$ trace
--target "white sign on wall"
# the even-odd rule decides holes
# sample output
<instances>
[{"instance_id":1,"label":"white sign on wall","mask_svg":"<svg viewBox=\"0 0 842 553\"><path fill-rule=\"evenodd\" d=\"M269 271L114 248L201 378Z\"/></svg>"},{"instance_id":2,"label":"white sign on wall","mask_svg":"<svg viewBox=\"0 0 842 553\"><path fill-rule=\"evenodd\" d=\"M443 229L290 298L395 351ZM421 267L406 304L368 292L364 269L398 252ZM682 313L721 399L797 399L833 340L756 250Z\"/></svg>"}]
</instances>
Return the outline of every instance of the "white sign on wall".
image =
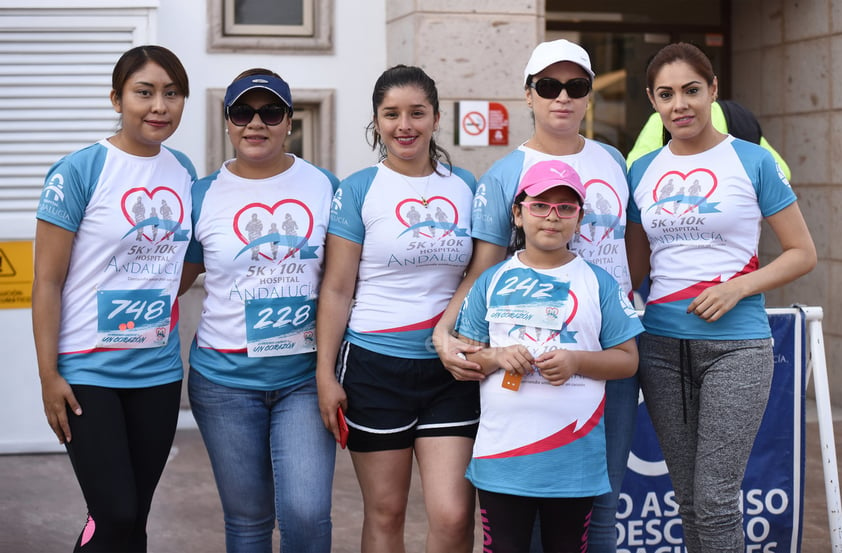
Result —
<instances>
[{"instance_id":1,"label":"white sign on wall","mask_svg":"<svg viewBox=\"0 0 842 553\"><path fill-rule=\"evenodd\" d=\"M477 101L459 101L457 112L457 130L455 134L457 138L457 144L463 146L471 146L508 145L509 118L505 106L497 102Z\"/></svg>"}]
</instances>

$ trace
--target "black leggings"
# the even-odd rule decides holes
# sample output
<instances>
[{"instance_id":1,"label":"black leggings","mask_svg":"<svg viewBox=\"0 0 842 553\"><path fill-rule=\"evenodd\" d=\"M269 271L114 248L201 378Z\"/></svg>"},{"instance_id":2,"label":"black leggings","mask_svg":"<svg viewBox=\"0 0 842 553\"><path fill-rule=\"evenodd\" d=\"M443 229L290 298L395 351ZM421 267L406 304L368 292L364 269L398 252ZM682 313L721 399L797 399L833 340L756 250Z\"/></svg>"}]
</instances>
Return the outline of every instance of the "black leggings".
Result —
<instances>
[{"instance_id":1,"label":"black leggings","mask_svg":"<svg viewBox=\"0 0 842 553\"><path fill-rule=\"evenodd\" d=\"M66 447L86 502L89 516L88 523L77 540L74 552L146 552L146 523L154 492L167 461L176 429L181 391L181 380L173 383L149 388L117 389L86 385L71 385L84 413L79 417L68 411L72 440Z\"/></svg>"},{"instance_id":2,"label":"black leggings","mask_svg":"<svg viewBox=\"0 0 842 553\"><path fill-rule=\"evenodd\" d=\"M581 553L587 551L588 528L594 497L574 498L539 498L510 495L478 490L484 535L483 553L522 553L530 550L530 545L536 514L540 514L541 526L541 541L544 553Z\"/></svg>"}]
</instances>

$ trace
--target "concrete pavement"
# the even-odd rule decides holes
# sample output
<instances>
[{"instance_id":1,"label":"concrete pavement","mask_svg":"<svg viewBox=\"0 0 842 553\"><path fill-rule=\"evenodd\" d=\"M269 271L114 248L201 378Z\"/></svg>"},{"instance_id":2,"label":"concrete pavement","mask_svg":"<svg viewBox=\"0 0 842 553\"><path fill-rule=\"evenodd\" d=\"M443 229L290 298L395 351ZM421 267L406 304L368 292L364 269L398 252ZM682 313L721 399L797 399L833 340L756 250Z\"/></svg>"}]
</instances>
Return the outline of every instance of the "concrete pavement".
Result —
<instances>
[{"instance_id":1,"label":"concrete pavement","mask_svg":"<svg viewBox=\"0 0 842 553\"><path fill-rule=\"evenodd\" d=\"M85 506L66 454L40 454L36 455L0 455L0 553L38 553L71 551L73 544L85 521ZM198 430L189 427L178 430L170 460L156 494L148 527L150 553L224 552L224 536L221 510L207 455ZM828 553L831 549L817 422L808 412L806 479L802 553ZM338 449L333 501L334 553L353 553L359 551L359 536L362 520L362 502L348 452ZM413 483L406 529L407 552L423 552L426 526L419 480L416 473ZM842 439L842 423L836 421L835 436L838 460ZM478 528L475 551L481 551L480 533Z\"/></svg>"}]
</instances>

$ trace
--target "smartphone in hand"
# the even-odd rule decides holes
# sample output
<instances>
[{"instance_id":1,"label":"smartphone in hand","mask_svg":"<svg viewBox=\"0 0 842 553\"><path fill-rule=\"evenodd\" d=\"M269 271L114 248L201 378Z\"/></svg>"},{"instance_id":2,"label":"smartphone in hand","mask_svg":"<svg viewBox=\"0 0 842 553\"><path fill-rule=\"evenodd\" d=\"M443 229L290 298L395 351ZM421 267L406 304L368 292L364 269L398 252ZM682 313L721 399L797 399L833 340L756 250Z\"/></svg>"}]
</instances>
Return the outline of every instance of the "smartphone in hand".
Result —
<instances>
[{"instance_id":1,"label":"smartphone in hand","mask_svg":"<svg viewBox=\"0 0 842 553\"><path fill-rule=\"evenodd\" d=\"M341 406L339 406L337 410L337 418L340 438L338 443L342 449L346 448L349 433L349 429Z\"/></svg>"}]
</instances>

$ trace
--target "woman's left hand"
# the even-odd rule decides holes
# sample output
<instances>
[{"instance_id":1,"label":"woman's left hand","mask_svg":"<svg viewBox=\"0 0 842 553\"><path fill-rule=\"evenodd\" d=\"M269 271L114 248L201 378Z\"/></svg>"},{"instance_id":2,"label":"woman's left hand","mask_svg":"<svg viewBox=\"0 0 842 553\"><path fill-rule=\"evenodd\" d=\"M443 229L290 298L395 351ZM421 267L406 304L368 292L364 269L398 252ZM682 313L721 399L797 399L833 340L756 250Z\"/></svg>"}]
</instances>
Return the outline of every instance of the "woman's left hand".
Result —
<instances>
[{"instance_id":1,"label":"woman's left hand","mask_svg":"<svg viewBox=\"0 0 842 553\"><path fill-rule=\"evenodd\" d=\"M723 316L729 311L744 297L739 282L739 278L712 286L706 289L693 300L688 307L687 313L691 313L696 315L707 322L715 322Z\"/></svg>"},{"instance_id":2,"label":"woman's left hand","mask_svg":"<svg viewBox=\"0 0 842 553\"><path fill-rule=\"evenodd\" d=\"M771 262L755 270L743 273L722 283L709 287L691 302L687 311L708 322L717 321L729 311L743 298L771 290L784 285L807 273L815 267L817 257L814 243L797 203L793 202L789 206L766 218L781 246L783 252Z\"/></svg>"},{"instance_id":3,"label":"woman's left hand","mask_svg":"<svg viewBox=\"0 0 842 553\"><path fill-rule=\"evenodd\" d=\"M347 409L347 396L341 384L333 378L327 378L322 380L317 377L318 398L320 414L326 429L334 435L336 441L340 442L340 433L338 421L337 410L340 406L345 412Z\"/></svg>"},{"instance_id":4,"label":"woman's left hand","mask_svg":"<svg viewBox=\"0 0 842 553\"><path fill-rule=\"evenodd\" d=\"M466 359L465 354L479 352L483 347L465 343L437 326L434 330L432 341L438 355L444 366L452 375L455 380L466 381L478 381L485 378L480 365Z\"/></svg>"}]
</instances>

